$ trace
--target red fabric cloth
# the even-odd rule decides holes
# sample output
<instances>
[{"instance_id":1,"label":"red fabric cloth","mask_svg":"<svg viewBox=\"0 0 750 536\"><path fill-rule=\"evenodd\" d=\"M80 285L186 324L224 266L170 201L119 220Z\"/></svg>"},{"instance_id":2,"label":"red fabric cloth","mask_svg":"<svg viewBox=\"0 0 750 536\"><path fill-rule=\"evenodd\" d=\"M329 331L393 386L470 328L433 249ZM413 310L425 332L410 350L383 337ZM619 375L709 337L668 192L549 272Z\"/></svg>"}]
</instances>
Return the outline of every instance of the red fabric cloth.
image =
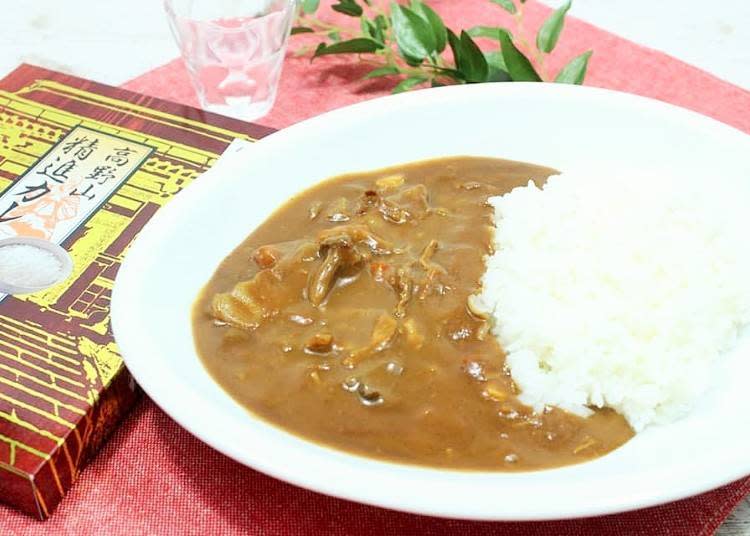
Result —
<instances>
[{"instance_id":1,"label":"red fabric cloth","mask_svg":"<svg viewBox=\"0 0 750 536\"><path fill-rule=\"evenodd\" d=\"M263 534L383 534L542 535L631 534L712 535L731 510L750 490L750 477L694 498L644 510L599 518L545 523L481 523L437 519L393 512L334 499L288 485L236 464L187 434L147 399L130 417L82 475L78 483L50 520L40 523L5 507L0 507L0 534L19 535L38 533L61 534ZM661 53L640 46L574 19L569 20L551 66L554 72L562 59L594 48L587 84L638 93L690 108L750 132L750 93ZM388 93L391 81L360 82L363 70L339 58L322 58L311 65L306 58L288 58L276 107L262 123L279 128L336 107ZM181 61L175 60L126 84L129 89L193 105L197 103ZM483 0L434 0L430 1L454 29L509 20L499 8ZM529 28L535 28L549 10L528 1Z\"/></svg>"},{"instance_id":2,"label":"red fabric cloth","mask_svg":"<svg viewBox=\"0 0 750 536\"><path fill-rule=\"evenodd\" d=\"M555 73L566 60L589 49L594 50L585 84L648 96L700 112L750 133L750 92L726 82L660 52L643 47L574 18L568 18L560 40L551 58L550 72ZM359 80L370 68L357 65L349 58L330 56L320 58L311 63L308 57L289 56L285 64L276 105L269 115L258 121L265 125L280 128L332 109L389 93L395 83L385 79L366 81ZM177 59L125 84L125 88L194 106L199 105L181 59ZM512 22L502 9L486 0L430 0L430 4L444 17L450 27L456 30L476 25L506 24L513 29ZM533 42L533 33L550 10L529 0L526 4L528 37ZM304 35L293 36L290 47L293 51L302 43L317 42Z\"/></svg>"},{"instance_id":3,"label":"red fabric cloth","mask_svg":"<svg viewBox=\"0 0 750 536\"><path fill-rule=\"evenodd\" d=\"M213 450L184 431L149 400L138 407L85 471L69 495L49 520L40 523L5 507L0 508L0 535L23 536L36 533L67 535L98 534L132 536L140 535L187 534L210 536L225 534L342 536L349 535L399 536L418 535L504 536L667 535L710 535L734 506L750 489L749 479L694 498L658 507L619 515L577 520L540 523L496 523L447 520L399 513L340 500L297 488L243 467Z\"/></svg>"}]
</instances>

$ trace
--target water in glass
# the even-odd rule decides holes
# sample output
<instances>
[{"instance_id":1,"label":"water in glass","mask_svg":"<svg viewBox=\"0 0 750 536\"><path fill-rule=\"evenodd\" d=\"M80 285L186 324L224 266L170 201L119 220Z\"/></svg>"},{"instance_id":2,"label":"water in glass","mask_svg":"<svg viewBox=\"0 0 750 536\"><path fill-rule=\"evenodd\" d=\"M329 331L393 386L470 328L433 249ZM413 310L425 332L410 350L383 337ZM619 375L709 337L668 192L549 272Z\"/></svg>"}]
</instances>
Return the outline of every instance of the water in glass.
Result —
<instances>
[{"instance_id":1,"label":"water in glass","mask_svg":"<svg viewBox=\"0 0 750 536\"><path fill-rule=\"evenodd\" d=\"M190 74L202 107L210 111L246 120L254 120L268 113L275 100L287 42L296 9L296 0L165 0L165 6L172 30Z\"/></svg>"}]
</instances>

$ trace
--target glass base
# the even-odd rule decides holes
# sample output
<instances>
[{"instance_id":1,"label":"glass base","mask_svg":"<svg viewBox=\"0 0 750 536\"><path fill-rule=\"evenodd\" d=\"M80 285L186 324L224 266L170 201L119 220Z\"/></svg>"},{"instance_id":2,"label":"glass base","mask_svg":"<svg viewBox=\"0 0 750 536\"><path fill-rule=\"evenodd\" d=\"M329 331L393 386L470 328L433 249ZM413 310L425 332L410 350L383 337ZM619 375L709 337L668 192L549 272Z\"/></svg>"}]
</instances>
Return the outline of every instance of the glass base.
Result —
<instances>
[{"instance_id":1,"label":"glass base","mask_svg":"<svg viewBox=\"0 0 750 536\"><path fill-rule=\"evenodd\" d=\"M205 102L201 102L201 106L204 110L249 122L254 121L263 117L268 114L273 106L275 98L257 102L252 102L252 98L248 97L227 97L224 104L214 104Z\"/></svg>"}]
</instances>

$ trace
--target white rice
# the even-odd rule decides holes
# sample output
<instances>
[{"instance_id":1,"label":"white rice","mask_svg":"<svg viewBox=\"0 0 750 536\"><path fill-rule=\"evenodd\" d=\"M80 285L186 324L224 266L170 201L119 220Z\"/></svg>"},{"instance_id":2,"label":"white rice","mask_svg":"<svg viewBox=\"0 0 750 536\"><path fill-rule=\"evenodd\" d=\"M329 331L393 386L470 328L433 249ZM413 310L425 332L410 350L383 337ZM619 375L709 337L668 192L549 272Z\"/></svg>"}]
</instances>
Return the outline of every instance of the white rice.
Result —
<instances>
[{"instance_id":1,"label":"white rice","mask_svg":"<svg viewBox=\"0 0 750 536\"><path fill-rule=\"evenodd\" d=\"M717 360L735 344L740 329L750 323L750 180L709 177L694 180L681 177L635 175L626 178L602 174L551 177L542 190L530 183L501 197L490 198L496 218L495 253L487 258L487 269L476 304L494 316L494 332L507 352L507 364L521 392L521 400L538 411L551 404L585 416L591 407L610 406L626 417L636 432L649 424L668 422L684 414L712 382Z\"/></svg>"}]
</instances>

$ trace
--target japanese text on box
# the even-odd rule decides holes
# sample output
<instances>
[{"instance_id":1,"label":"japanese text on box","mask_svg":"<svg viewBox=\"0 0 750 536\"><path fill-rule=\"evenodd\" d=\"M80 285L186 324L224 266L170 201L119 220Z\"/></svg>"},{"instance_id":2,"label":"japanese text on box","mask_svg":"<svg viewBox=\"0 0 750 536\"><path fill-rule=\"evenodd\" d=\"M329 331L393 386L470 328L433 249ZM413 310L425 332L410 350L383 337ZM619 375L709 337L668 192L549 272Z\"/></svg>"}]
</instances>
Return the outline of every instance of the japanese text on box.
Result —
<instances>
[{"instance_id":1,"label":"japanese text on box","mask_svg":"<svg viewBox=\"0 0 750 536\"><path fill-rule=\"evenodd\" d=\"M0 196L0 239L15 236L28 236L46 239L58 243L63 240L116 191L119 186L146 160L153 150L150 146L84 127L78 126L72 130L54 146Z\"/></svg>"}]
</instances>

